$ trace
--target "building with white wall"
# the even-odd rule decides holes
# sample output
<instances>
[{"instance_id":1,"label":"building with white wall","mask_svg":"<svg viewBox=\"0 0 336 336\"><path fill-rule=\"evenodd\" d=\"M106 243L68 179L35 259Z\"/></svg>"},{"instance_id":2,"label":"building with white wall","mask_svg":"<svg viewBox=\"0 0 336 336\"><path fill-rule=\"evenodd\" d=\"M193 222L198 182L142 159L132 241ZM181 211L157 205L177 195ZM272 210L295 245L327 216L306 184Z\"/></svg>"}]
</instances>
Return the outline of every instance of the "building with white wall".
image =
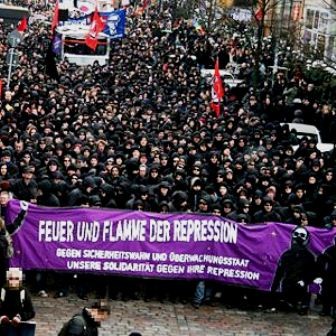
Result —
<instances>
[{"instance_id":1,"label":"building with white wall","mask_svg":"<svg viewBox=\"0 0 336 336\"><path fill-rule=\"evenodd\" d=\"M305 0L303 10L301 40L304 45L309 45L320 55L331 60L336 61L336 0Z\"/></svg>"}]
</instances>

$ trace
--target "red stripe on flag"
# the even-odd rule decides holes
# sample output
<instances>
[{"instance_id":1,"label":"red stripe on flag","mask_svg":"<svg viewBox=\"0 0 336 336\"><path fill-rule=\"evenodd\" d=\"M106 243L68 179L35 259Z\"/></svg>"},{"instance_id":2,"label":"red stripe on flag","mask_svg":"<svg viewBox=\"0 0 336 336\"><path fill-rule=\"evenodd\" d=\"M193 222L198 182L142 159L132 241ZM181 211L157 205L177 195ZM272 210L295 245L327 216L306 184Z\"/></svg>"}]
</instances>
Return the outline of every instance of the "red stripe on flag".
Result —
<instances>
[{"instance_id":1,"label":"red stripe on flag","mask_svg":"<svg viewBox=\"0 0 336 336\"><path fill-rule=\"evenodd\" d=\"M94 13L89 31L85 39L86 45L90 48L94 50L96 49L98 42L98 34L104 30L105 24L103 20L99 14L96 8Z\"/></svg>"},{"instance_id":2,"label":"red stripe on flag","mask_svg":"<svg viewBox=\"0 0 336 336\"><path fill-rule=\"evenodd\" d=\"M23 18L19 21L19 22L17 26L17 30L20 32L24 32L27 29L28 25L27 18L25 17Z\"/></svg>"},{"instance_id":3,"label":"red stripe on flag","mask_svg":"<svg viewBox=\"0 0 336 336\"><path fill-rule=\"evenodd\" d=\"M255 19L260 22L263 18L264 14L262 9L260 6L255 12Z\"/></svg>"},{"instance_id":4,"label":"red stripe on flag","mask_svg":"<svg viewBox=\"0 0 336 336\"><path fill-rule=\"evenodd\" d=\"M52 18L51 28L53 34L54 32L54 31L58 24L59 20L59 3L57 0L56 5L54 11L53 20Z\"/></svg>"},{"instance_id":5,"label":"red stripe on flag","mask_svg":"<svg viewBox=\"0 0 336 336\"><path fill-rule=\"evenodd\" d=\"M219 61L218 57L217 57L215 65L214 81L213 86L214 91L216 94L218 100L221 100L224 96L224 88L222 82L222 81L219 70Z\"/></svg>"},{"instance_id":6,"label":"red stripe on flag","mask_svg":"<svg viewBox=\"0 0 336 336\"><path fill-rule=\"evenodd\" d=\"M214 78L213 77L212 97L212 101L210 105L211 108L215 113L218 118L220 115L220 103L225 94L223 85L219 69L219 61L218 56L215 63Z\"/></svg>"}]
</instances>

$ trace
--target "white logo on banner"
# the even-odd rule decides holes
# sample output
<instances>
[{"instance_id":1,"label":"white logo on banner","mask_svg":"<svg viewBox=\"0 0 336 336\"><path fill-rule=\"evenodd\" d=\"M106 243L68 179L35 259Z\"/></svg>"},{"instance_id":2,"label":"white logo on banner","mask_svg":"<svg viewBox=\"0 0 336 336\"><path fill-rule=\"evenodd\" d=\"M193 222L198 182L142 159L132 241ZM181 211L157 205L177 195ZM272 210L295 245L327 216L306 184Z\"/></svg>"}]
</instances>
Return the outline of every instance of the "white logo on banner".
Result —
<instances>
[{"instance_id":1,"label":"white logo on banner","mask_svg":"<svg viewBox=\"0 0 336 336\"><path fill-rule=\"evenodd\" d=\"M111 36L113 36L117 34L117 27L120 21L120 16L117 14L112 14L108 16L107 19L106 23L109 29L109 32Z\"/></svg>"}]
</instances>

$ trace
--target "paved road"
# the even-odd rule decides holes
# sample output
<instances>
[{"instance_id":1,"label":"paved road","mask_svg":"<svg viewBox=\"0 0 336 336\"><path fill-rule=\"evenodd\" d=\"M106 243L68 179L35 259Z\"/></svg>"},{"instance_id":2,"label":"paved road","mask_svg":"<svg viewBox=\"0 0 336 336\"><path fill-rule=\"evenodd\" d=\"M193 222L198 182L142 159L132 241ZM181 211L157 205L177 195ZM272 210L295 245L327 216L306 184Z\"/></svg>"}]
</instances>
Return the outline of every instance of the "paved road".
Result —
<instances>
[{"instance_id":1,"label":"paved road","mask_svg":"<svg viewBox=\"0 0 336 336\"><path fill-rule=\"evenodd\" d=\"M112 312L110 318L105 322L100 330L100 336L126 336L133 331L139 331L144 336L220 336L304 336L325 336L331 324L331 318L320 318L315 311L303 317L293 313L271 313L244 311L233 309L227 309L223 306L213 307L205 306L196 311L190 304L179 304L137 301L111 301ZM76 312L80 310L83 305L89 303L74 297L58 299L33 297L37 316L37 336L55 336L63 323Z\"/></svg>"}]
</instances>

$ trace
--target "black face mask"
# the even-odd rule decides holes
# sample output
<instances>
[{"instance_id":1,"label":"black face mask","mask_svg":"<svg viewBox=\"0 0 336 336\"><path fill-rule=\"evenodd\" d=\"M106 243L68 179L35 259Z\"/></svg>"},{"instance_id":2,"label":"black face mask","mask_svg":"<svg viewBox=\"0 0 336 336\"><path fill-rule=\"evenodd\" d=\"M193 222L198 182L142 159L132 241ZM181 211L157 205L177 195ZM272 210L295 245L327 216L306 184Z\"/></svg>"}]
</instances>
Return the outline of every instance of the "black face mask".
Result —
<instances>
[{"instance_id":1,"label":"black face mask","mask_svg":"<svg viewBox=\"0 0 336 336\"><path fill-rule=\"evenodd\" d=\"M293 238L292 241L292 245L303 246L305 245L305 241L301 238L297 237L299 238Z\"/></svg>"}]
</instances>

